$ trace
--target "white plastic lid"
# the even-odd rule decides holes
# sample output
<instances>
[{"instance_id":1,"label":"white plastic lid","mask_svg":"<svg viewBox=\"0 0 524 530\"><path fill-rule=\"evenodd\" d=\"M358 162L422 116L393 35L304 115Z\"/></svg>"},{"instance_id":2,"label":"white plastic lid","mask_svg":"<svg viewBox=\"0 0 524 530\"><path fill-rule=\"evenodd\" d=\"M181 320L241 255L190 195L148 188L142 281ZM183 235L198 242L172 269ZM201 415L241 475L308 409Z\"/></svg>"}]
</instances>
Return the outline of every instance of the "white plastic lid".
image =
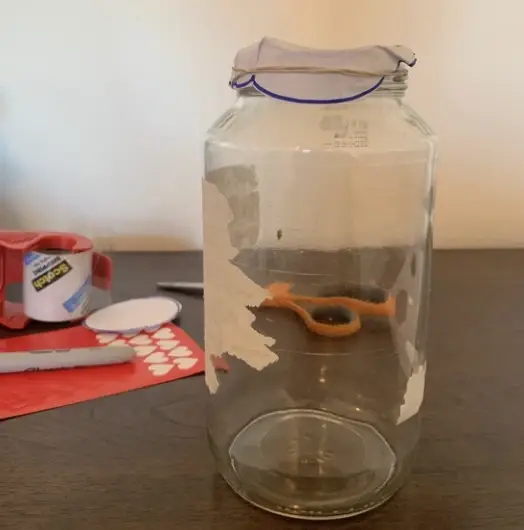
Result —
<instances>
[{"instance_id":1,"label":"white plastic lid","mask_svg":"<svg viewBox=\"0 0 524 530\"><path fill-rule=\"evenodd\" d=\"M151 298L133 299L111 305L93 313L85 319L84 323L86 327L98 332L108 332L119 333L140 332L144 330L151 330L175 319L181 310L182 306L179 302L173 299L165 297L149 297Z\"/></svg>"},{"instance_id":2,"label":"white plastic lid","mask_svg":"<svg viewBox=\"0 0 524 530\"><path fill-rule=\"evenodd\" d=\"M342 50L323 50L308 48L270 38L264 38L259 42L240 50L235 59L230 85L236 90L251 86L260 92L277 99L294 102L309 103L336 103L350 101L365 96L380 87L385 77L404 69L401 65L414 66L416 59L414 53L404 46L371 46Z\"/></svg>"}]
</instances>

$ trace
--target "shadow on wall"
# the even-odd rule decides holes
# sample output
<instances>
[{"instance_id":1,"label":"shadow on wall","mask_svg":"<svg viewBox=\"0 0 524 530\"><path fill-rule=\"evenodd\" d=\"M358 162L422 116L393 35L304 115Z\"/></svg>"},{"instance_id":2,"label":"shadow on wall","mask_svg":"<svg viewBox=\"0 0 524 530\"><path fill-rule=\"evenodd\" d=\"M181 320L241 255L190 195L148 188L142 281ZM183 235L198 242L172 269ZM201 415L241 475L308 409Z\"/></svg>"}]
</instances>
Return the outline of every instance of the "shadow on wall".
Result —
<instances>
[{"instance_id":1,"label":"shadow on wall","mask_svg":"<svg viewBox=\"0 0 524 530\"><path fill-rule=\"evenodd\" d=\"M19 211L17 211L12 192L12 184L16 178L16 171L10 165L8 156L2 136L0 134L0 229L15 230L19 230L23 229L23 222Z\"/></svg>"},{"instance_id":2,"label":"shadow on wall","mask_svg":"<svg viewBox=\"0 0 524 530\"><path fill-rule=\"evenodd\" d=\"M11 166L7 146L6 135L6 122L7 108L5 95L0 92L0 230L14 230L21 229L22 223L19 214L16 210L13 199L12 192L12 184L16 178L16 172L15 168Z\"/></svg>"},{"instance_id":3,"label":"shadow on wall","mask_svg":"<svg viewBox=\"0 0 524 530\"><path fill-rule=\"evenodd\" d=\"M16 229L18 224L16 218L16 214L9 196L10 182L13 177L9 167L5 138L5 100L0 93L0 229Z\"/></svg>"}]
</instances>

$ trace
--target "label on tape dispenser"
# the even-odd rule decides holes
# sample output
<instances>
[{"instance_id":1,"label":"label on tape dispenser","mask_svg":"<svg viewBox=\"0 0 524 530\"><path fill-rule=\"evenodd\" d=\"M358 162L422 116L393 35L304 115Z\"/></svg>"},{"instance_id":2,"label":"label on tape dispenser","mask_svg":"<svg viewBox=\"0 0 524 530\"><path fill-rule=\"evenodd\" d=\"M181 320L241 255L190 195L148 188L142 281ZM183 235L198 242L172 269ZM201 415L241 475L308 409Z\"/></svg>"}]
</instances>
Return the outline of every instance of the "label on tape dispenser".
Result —
<instances>
[{"instance_id":1,"label":"label on tape dispenser","mask_svg":"<svg viewBox=\"0 0 524 530\"><path fill-rule=\"evenodd\" d=\"M67 251L51 249L27 252L24 257L23 294L24 313L31 319L46 322L64 322L77 320L83 318L88 313L89 301L92 285L92 250L72 254Z\"/></svg>"}]
</instances>

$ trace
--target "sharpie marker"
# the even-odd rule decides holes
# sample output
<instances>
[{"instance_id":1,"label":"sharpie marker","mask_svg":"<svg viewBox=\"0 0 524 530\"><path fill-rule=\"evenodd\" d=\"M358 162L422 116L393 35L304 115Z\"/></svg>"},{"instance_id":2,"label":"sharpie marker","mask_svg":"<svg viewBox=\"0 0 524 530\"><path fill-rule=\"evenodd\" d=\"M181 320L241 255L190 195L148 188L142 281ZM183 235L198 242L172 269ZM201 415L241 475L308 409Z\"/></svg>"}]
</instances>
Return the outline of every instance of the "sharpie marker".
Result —
<instances>
[{"instance_id":1,"label":"sharpie marker","mask_svg":"<svg viewBox=\"0 0 524 530\"><path fill-rule=\"evenodd\" d=\"M34 371L53 370L69 368L93 366L114 365L129 362L136 356L133 347L123 346L106 346L104 347L96 347L64 349L27 351L0 353L0 374Z\"/></svg>"}]
</instances>

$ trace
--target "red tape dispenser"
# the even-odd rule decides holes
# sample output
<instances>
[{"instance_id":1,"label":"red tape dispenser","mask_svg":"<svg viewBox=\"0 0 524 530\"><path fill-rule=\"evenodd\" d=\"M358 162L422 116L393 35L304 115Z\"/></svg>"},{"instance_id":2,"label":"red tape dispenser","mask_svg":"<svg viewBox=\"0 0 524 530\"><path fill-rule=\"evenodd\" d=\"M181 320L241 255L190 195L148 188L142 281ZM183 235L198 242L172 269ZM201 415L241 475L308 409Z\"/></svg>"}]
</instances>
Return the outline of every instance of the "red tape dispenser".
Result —
<instances>
[{"instance_id":1,"label":"red tape dispenser","mask_svg":"<svg viewBox=\"0 0 524 530\"><path fill-rule=\"evenodd\" d=\"M24 328L31 319L47 322L67 322L83 319L89 310L89 299L93 287L108 291L111 287L112 275L112 261L106 256L93 251L93 242L85 237L70 233L52 232L36 232L0 231L0 325L16 330ZM6 290L9 285L22 283L23 300L21 304L6 301Z\"/></svg>"}]
</instances>

